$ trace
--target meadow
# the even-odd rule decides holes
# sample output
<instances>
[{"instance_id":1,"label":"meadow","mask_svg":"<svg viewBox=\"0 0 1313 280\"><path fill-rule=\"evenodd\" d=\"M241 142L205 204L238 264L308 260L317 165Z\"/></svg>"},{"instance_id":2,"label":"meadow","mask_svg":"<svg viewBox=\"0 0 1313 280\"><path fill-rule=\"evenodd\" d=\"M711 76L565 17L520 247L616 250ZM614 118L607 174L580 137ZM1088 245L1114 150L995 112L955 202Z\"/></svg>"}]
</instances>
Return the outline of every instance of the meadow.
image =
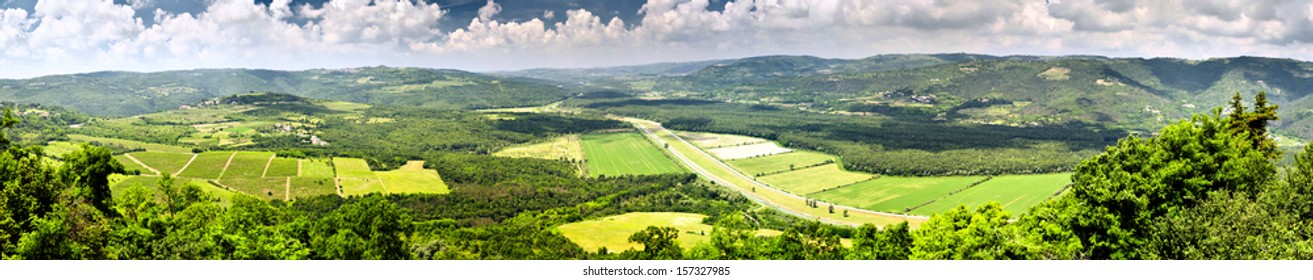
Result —
<instances>
[{"instance_id":1,"label":"meadow","mask_svg":"<svg viewBox=\"0 0 1313 280\"><path fill-rule=\"evenodd\" d=\"M191 153L192 149L183 147L161 144L149 143L122 139L98 137L75 134L68 135L70 140L78 142L99 143L103 145L109 145L118 146L131 149L142 149L146 151L156 152L179 153Z\"/></svg>"},{"instance_id":2,"label":"meadow","mask_svg":"<svg viewBox=\"0 0 1313 280\"><path fill-rule=\"evenodd\" d=\"M449 188L442 180L437 171L424 168L424 161L408 161L405 165L396 170L388 171L377 171L373 173L381 180L381 185L385 187L389 193L425 193L444 194L450 192Z\"/></svg>"},{"instance_id":3,"label":"meadow","mask_svg":"<svg viewBox=\"0 0 1313 280\"><path fill-rule=\"evenodd\" d=\"M121 175L115 174L110 177L111 194L116 197L124 193L125 190L134 185L140 185L148 189L157 194L157 201L162 202L162 193L157 190L159 177L147 176ZM212 185L202 180L197 180L182 178L175 178L175 184L179 185L184 184L193 184L200 187L200 189L208 193L217 197L221 203L226 205L231 202L232 196L237 195L237 193L221 188Z\"/></svg>"},{"instance_id":4,"label":"meadow","mask_svg":"<svg viewBox=\"0 0 1313 280\"><path fill-rule=\"evenodd\" d=\"M595 176L636 175L684 172L679 166L643 136L634 132L621 133L587 134L582 136L583 149L587 158L587 164L590 175Z\"/></svg>"},{"instance_id":5,"label":"meadow","mask_svg":"<svg viewBox=\"0 0 1313 280\"><path fill-rule=\"evenodd\" d=\"M337 175L336 178L341 186L343 195L351 196L354 195L362 195L370 193L386 193L387 191L377 175L369 168L368 164L364 159L354 158L338 158L334 157L332 161Z\"/></svg>"},{"instance_id":6,"label":"meadow","mask_svg":"<svg viewBox=\"0 0 1313 280\"><path fill-rule=\"evenodd\" d=\"M710 149L759 143L765 142L769 140L759 138L739 135L710 133L694 132L680 131L675 133L696 146L705 149Z\"/></svg>"},{"instance_id":7,"label":"meadow","mask_svg":"<svg viewBox=\"0 0 1313 280\"><path fill-rule=\"evenodd\" d=\"M760 181L770 186L799 195L806 195L875 178L873 174L854 172L843 170L836 164L827 164L819 166L756 178Z\"/></svg>"},{"instance_id":8,"label":"meadow","mask_svg":"<svg viewBox=\"0 0 1313 280\"><path fill-rule=\"evenodd\" d=\"M139 152L126 154L139 160L144 164L161 172L169 174L176 174L196 155L189 153L176 153L154 152ZM130 160L125 163L132 163Z\"/></svg>"},{"instance_id":9,"label":"meadow","mask_svg":"<svg viewBox=\"0 0 1313 280\"><path fill-rule=\"evenodd\" d=\"M711 149L707 151L716 157L723 160L730 160L766 156L790 152L793 149L784 148L773 142L764 142L755 144L735 146Z\"/></svg>"},{"instance_id":10,"label":"meadow","mask_svg":"<svg viewBox=\"0 0 1313 280\"><path fill-rule=\"evenodd\" d=\"M574 160L585 160L580 135L573 134L554 138L546 142L523 145L510 147L494 153L495 156L510 157L533 158L537 158L553 160L565 159Z\"/></svg>"},{"instance_id":11,"label":"meadow","mask_svg":"<svg viewBox=\"0 0 1313 280\"><path fill-rule=\"evenodd\" d=\"M330 164L330 160L326 159L304 159L299 161L300 167L300 173L302 177L317 178L334 178L334 173L333 168Z\"/></svg>"},{"instance_id":12,"label":"meadow","mask_svg":"<svg viewBox=\"0 0 1313 280\"><path fill-rule=\"evenodd\" d=\"M984 176L911 177L884 176L878 179L868 181L811 195L819 200L866 209L878 211L902 213L907 212L912 208L942 197L985 178Z\"/></svg>"},{"instance_id":13,"label":"meadow","mask_svg":"<svg viewBox=\"0 0 1313 280\"><path fill-rule=\"evenodd\" d=\"M262 178L267 166L274 154L267 152L236 152L227 168L220 179L237 179Z\"/></svg>"},{"instance_id":14,"label":"meadow","mask_svg":"<svg viewBox=\"0 0 1313 280\"><path fill-rule=\"evenodd\" d=\"M298 159L282 158L273 158L261 177L294 177L298 176L298 167L299 161Z\"/></svg>"},{"instance_id":15,"label":"meadow","mask_svg":"<svg viewBox=\"0 0 1313 280\"><path fill-rule=\"evenodd\" d=\"M726 161L726 163L741 171L745 174L751 176L758 177L771 174L790 171L830 162L830 163L837 162L837 158L831 155L816 152L806 151L794 151L792 152L762 157L758 157Z\"/></svg>"},{"instance_id":16,"label":"meadow","mask_svg":"<svg viewBox=\"0 0 1313 280\"><path fill-rule=\"evenodd\" d=\"M594 252L603 247L607 248L611 252L618 252L632 248L642 250L641 245L627 241L630 236L650 226L673 227L679 230L677 241L682 248L691 248L699 243L710 241L712 226L701 222L707 217L701 214L669 212L635 212L605 217L600 219L576 222L562 225L558 227L560 233L587 251Z\"/></svg>"},{"instance_id":17,"label":"meadow","mask_svg":"<svg viewBox=\"0 0 1313 280\"><path fill-rule=\"evenodd\" d=\"M967 205L973 207L992 201L997 201L1001 203L1005 210L1015 215L1019 214L1049 198L1070 183L1071 173L1056 173L1054 174L1015 175L1001 175L981 184L944 198L940 199L935 202L913 210L912 214L925 215L943 212L961 205Z\"/></svg>"},{"instance_id":18,"label":"meadow","mask_svg":"<svg viewBox=\"0 0 1313 280\"><path fill-rule=\"evenodd\" d=\"M235 152L207 152L197 155L196 157L186 169L179 173L179 177L185 177L205 179L218 179L222 176L230 158L234 157ZM146 163L149 165L152 163Z\"/></svg>"}]
</instances>

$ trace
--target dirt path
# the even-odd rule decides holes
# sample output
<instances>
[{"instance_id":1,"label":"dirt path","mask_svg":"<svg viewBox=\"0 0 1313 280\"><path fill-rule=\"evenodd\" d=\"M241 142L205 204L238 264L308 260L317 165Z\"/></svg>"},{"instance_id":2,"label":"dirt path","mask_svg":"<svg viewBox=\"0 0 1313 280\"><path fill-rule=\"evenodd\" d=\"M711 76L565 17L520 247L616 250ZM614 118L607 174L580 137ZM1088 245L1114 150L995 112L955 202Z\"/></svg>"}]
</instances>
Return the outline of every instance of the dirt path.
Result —
<instances>
[{"instance_id":1,"label":"dirt path","mask_svg":"<svg viewBox=\"0 0 1313 280\"><path fill-rule=\"evenodd\" d=\"M267 162L266 161L266 165L263 170L261 178L265 178L267 174L269 167L276 156L276 153L275 155L271 155Z\"/></svg>"},{"instance_id":2,"label":"dirt path","mask_svg":"<svg viewBox=\"0 0 1313 280\"><path fill-rule=\"evenodd\" d=\"M194 153L192 157L188 160L188 162L184 164L184 166L177 171L172 174L175 177L179 175L182 172L197 158L199 154Z\"/></svg>"},{"instance_id":3,"label":"dirt path","mask_svg":"<svg viewBox=\"0 0 1313 280\"><path fill-rule=\"evenodd\" d=\"M301 177L302 176L303 164L304 159L298 159L297 164L297 177Z\"/></svg>"},{"instance_id":4,"label":"dirt path","mask_svg":"<svg viewBox=\"0 0 1313 280\"><path fill-rule=\"evenodd\" d=\"M375 177L380 181L378 181L384 192L384 194L390 193L390 191L389 191L381 178L382 177L378 177L377 173L375 173Z\"/></svg>"},{"instance_id":5,"label":"dirt path","mask_svg":"<svg viewBox=\"0 0 1313 280\"><path fill-rule=\"evenodd\" d=\"M223 169L217 179L221 179L226 172L234 158L235 158L236 152L233 152L225 164Z\"/></svg>"},{"instance_id":6,"label":"dirt path","mask_svg":"<svg viewBox=\"0 0 1313 280\"><path fill-rule=\"evenodd\" d=\"M290 178L292 177L288 177L286 178L285 187L285 201L290 201Z\"/></svg>"},{"instance_id":7,"label":"dirt path","mask_svg":"<svg viewBox=\"0 0 1313 280\"><path fill-rule=\"evenodd\" d=\"M132 161L137 164L155 173L155 176L160 176L162 173L158 170L144 163L130 154L125 153L124 156Z\"/></svg>"}]
</instances>

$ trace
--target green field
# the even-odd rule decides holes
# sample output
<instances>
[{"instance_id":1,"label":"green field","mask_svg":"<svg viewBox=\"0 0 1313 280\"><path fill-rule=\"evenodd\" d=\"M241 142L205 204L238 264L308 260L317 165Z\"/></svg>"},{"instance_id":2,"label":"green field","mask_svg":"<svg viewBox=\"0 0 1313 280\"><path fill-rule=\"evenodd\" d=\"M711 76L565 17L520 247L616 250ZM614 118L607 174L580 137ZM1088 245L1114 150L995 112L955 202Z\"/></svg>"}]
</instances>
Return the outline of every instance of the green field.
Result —
<instances>
[{"instance_id":1,"label":"green field","mask_svg":"<svg viewBox=\"0 0 1313 280\"><path fill-rule=\"evenodd\" d=\"M799 169L809 166L823 163L829 161L838 162L835 156L820 153L807 151L795 151L792 152L768 156L734 160L725 162L747 175L756 177L759 174L769 174L779 172L790 171L791 166L795 169Z\"/></svg>"},{"instance_id":2,"label":"green field","mask_svg":"<svg viewBox=\"0 0 1313 280\"><path fill-rule=\"evenodd\" d=\"M437 171L423 168L424 161L409 161L407 164L396 170L390 171L382 171L374 172L389 193L427 193L444 194L450 192L449 188L442 180Z\"/></svg>"},{"instance_id":3,"label":"green field","mask_svg":"<svg viewBox=\"0 0 1313 280\"><path fill-rule=\"evenodd\" d=\"M124 155L115 155L114 158L121 163L125 170L130 171L136 171L144 175L157 175L143 166L129 159Z\"/></svg>"},{"instance_id":4,"label":"green field","mask_svg":"<svg viewBox=\"0 0 1313 280\"><path fill-rule=\"evenodd\" d=\"M187 153L174 153L152 152L138 152L129 154L146 165L161 172L171 174L177 173L193 156L193 154Z\"/></svg>"},{"instance_id":5,"label":"green field","mask_svg":"<svg viewBox=\"0 0 1313 280\"><path fill-rule=\"evenodd\" d=\"M207 179L219 179L224 172L224 169L230 157L232 157L235 152L206 152L198 155L186 169L179 174L180 177L185 177Z\"/></svg>"},{"instance_id":6,"label":"green field","mask_svg":"<svg viewBox=\"0 0 1313 280\"><path fill-rule=\"evenodd\" d=\"M81 144L77 143L70 142L64 141L51 141L45 146L43 150L44 154L50 157L58 159L62 159L64 155L81 149Z\"/></svg>"},{"instance_id":7,"label":"green field","mask_svg":"<svg viewBox=\"0 0 1313 280\"><path fill-rule=\"evenodd\" d=\"M853 172L843 170L836 164L828 164L819 166L767 176L759 177L758 180L770 186L799 195L805 195L829 189L870 179L875 175L865 173Z\"/></svg>"},{"instance_id":8,"label":"green field","mask_svg":"<svg viewBox=\"0 0 1313 280\"><path fill-rule=\"evenodd\" d=\"M331 178L292 177L290 183L290 197L294 199L301 197L308 197L324 195L335 195L336 193L335 187Z\"/></svg>"},{"instance_id":9,"label":"green field","mask_svg":"<svg viewBox=\"0 0 1313 280\"><path fill-rule=\"evenodd\" d=\"M267 152L237 152L234 156L228 168L223 174L221 180L226 179L238 179L261 178L270 159L275 154Z\"/></svg>"},{"instance_id":10,"label":"green field","mask_svg":"<svg viewBox=\"0 0 1313 280\"><path fill-rule=\"evenodd\" d=\"M684 248L690 248L699 243L709 241L712 227L701 222L706 216L701 214L669 212L637 212L605 217L597 220L591 220L565 224L558 227L562 235L568 238L586 251L595 252L598 248L605 247L612 252L619 252L630 248L641 249L641 245L627 241L630 236L650 226L665 226L677 228L679 232L677 240L680 246Z\"/></svg>"},{"instance_id":11,"label":"green field","mask_svg":"<svg viewBox=\"0 0 1313 280\"><path fill-rule=\"evenodd\" d=\"M582 136L584 153L586 154L589 174L595 176L604 175L609 176L630 174L637 175L671 173L684 172L677 164L639 133L607 133L605 134L588 134Z\"/></svg>"},{"instance_id":12,"label":"green field","mask_svg":"<svg viewBox=\"0 0 1313 280\"><path fill-rule=\"evenodd\" d=\"M141 185L151 190L156 192L156 196L162 199L162 193L159 193L157 189L159 177L136 176L118 175L111 175L111 195L116 196L121 195L127 188L135 184ZM226 204L230 202L232 197L237 194L228 190L216 187L203 181L183 178L175 178L175 184L179 184L190 183L199 186L201 190L213 195L220 199L221 203Z\"/></svg>"},{"instance_id":13,"label":"green field","mask_svg":"<svg viewBox=\"0 0 1313 280\"><path fill-rule=\"evenodd\" d=\"M383 193L387 192L377 175L369 168L368 164L365 160L356 158L333 158L333 164L344 195L362 195L370 193Z\"/></svg>"},{"instance_id":14,"label":"green field","mask_svg":"<svg viewBox=\"0 0 1313 280\"><path fill-rule=\"evenodd\" d=\"M329 160L325 159L304 159L300 160L301 168L301 177L318 178L333 178L334 174L333 167L329 165Z\"/></svg>"},{"instance_id":15,"label":"green field","mask_svg":"<svg viewBox=\"0 0 1313 280\"><path fill-rule=\"evenodd\" d=\"M539 158L553 160L566 159L577 160L581 160L585 159L579 135L568 135L554 138L546 142L510 147L494 153L495 156L510 157L518 157Z\"/></svg>"},{"instance_id":16,"label":"green field","mask_svg":"<svg viewBox=\"0 0 1313 280\"><path fill-rule=\"evenodd\" d=\"M681 131L675 133L699 148L708 149L765 142L769 140L754 137L730 134L723 134Z\"/></svg>"},{"instance_id":17,"label":"green field","mask_svg":"<svg viewBox=\"0 0 1313 280\"><path fill-rule=\"evenodd\" d=\"M252 178L227 178L217 181L223 185L254 197L269 200L281 200L285 198L287 187L287 178L261 178L256 177Z\"/></svg>"},{"instance_id":18,"label":"green field","mask_svg":"<svg viewBox=\"0 0 1313 280\"><path fill-rule=\"evenodd\" d=\"M907 211L909 207L914 207L947 195L952 192L968 186L972 183L985 178L981 176L914 177L903 177L885 176L878 179L864 182L845 187L811 195L813 197L824 201L866 209L878 211L903 213Z\"/></svg>"},{"instance_id":19,"label":"green field","mask_svg":"<svg viewBox=\"0 0 1313 280\"><path fill-rule=\"evenodd\" d=\"M67 135L71 140L79 142L95 142L105 144L120 146L127 148L140 148L147 151L156 152L181 153L191 153L191 149L187 148L169 145L142 142L129 140L109 138L97 137L75 134Z\"/></svg>"},{"instance_id":20,"label":"green field","mask_svg":"<svg viewBox=\"0 0 1313 280\"><path fill-rule=\"evenodd\" d=\"M1070 183L1071 173L1057 173L1055 174L1020 175L1006 175L996 176L992 179L981 184L912 211L913 214L924 215L946 211L961 205L975 207L990 201L999 201L1007 211L1015 215L1020 213L1042 202Z\"/></svg>"},{"instance_id":21,"label":"green field","mask_svg":"<svg viewBox=\"0 0 1313 280\"><path fill-rule=\"evenodd\" d=\"M263 177L297 177L298 159L281 158L274 158L270 163Z\"/></svg>"}]
</instances>

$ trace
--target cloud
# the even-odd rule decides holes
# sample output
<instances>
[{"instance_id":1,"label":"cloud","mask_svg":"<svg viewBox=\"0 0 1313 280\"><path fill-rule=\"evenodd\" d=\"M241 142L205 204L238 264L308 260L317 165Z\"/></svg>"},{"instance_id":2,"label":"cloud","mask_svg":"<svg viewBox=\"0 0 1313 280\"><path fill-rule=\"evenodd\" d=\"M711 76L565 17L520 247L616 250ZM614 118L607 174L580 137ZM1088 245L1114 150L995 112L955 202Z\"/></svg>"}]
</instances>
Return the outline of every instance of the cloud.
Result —
<instances>
[{"instance_id":1,"label":"cloud","mask_svg":"<svg viewBox=\"0 0 1313 280\"><path fill-rule=\"evenodd\" d=\"M1313 1L1241 0L1175 0L1153 1L1109 0L1008 0L998 1L946 0L874 1L855 0L744 0L712 3L708 0L649 0L635 11L590 10L608 5L585 5L558 10L486 2L468 23L441 30L437 24L447 18L445 7L419 0L329 0L321 5L295 4L290 0L270 0L262 4L247 0L214 0L192 4L204 9L179 9L177 1L151 0L112 1L108 0L40 0L31 8L20 6L0 10L0 77L19 77L98 70L154 70L228 67L292 69L383 65L490 70L541 67L581 67L780 54L804 54L831 57L860 57L884 53L975 52L998 54L1096 54L1116 56L1168 56L1192 58L1243 55L1268 55L1312 59L1306 51L1313 42ZM497 20L499 14L535 15L541 10L541 17L515 21ZM620 13L637 14L630 23L615 16Z\"/></svg>"}]
</instances>

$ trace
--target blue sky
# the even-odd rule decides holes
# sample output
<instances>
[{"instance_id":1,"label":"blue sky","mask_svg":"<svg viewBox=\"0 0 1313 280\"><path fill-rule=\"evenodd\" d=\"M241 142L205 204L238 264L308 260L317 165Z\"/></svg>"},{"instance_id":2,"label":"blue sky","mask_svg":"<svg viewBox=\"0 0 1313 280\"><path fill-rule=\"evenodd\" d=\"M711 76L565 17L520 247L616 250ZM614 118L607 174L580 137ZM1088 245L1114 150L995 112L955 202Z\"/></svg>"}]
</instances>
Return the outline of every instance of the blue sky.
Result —
<instances>
[{"instance_id":1,"label":"blue sky","mask_svg":"<svg viewBox=\"0 0 1313 280\"><path fill-rule=\"evenodd\" d=\"M17 78L54 74L112 70L147 71L204 68L261 68L290 70L388 65L489 71L547 67L591 67L788 54L851 58L890 53L928 53L955 52L1046 55L1087 54L1111 56L1203 58L1248 55L1313 59L1313 1L1229 0L1175 0L1153 1L1109 0L990 1L954 0L871 1L867 0L764 0L760 1L662 0L579 1L575 0L449 0L445 1L377 0L0 0L0 77Z\"/></svg>"}]
</instances>

